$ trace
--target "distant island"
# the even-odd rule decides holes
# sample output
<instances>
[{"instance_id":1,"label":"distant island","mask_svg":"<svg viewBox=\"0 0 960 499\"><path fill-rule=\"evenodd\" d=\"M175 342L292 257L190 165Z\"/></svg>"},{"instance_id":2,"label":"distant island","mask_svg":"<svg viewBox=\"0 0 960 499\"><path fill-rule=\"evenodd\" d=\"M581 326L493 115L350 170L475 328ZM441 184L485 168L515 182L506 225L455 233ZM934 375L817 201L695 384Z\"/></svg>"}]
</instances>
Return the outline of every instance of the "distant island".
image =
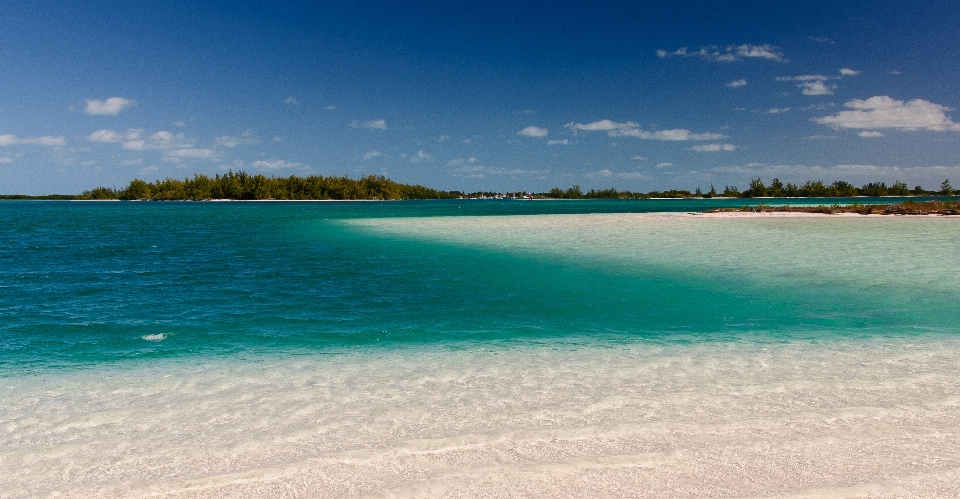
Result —
<instances>
[{"instance_id":1,"label":"distant island","mask_svg":"<svg viewBox=\"0 0 960 499\"><path fill-rule=\"evenodd\" d=\"M73 196L60 194L40 196L16 195L0 195L0 200L36 199L57 200L152 200L157 201L190 200L194 201L223 199L234 200L403 200L481 198L564 199L642 199L665 198L793 198L910 196L937 195L952 196L955 192L946 178L938 191L929 191L917 186L910 190L904 182L896 182L889 187L883 182L869 183L860 187L839 180L829 184L819 181L808 181L801 185L789 183L785 184L775 177L768 187L760 178L752 179L748 189L740 191L737 186L727 186L719 192L711 185L709 191L674 190L642 192L621 191L613 188L583 192L578 184L566 189L556 187L544 193L510 192L479 192L443 191L422 186L398 183L380 175L371 175L357 179L339 176L278 177L231 171L211 177L201 173L182 180L168 178L150 183L136 178L124 189L98 187Z\"/></svg>"},{"instance_id":2,"label":"distant island","mask_svg":"<svg viewBox=\"0 0 960 499\"><path fill-rule=\"evenodd\" d=\"M835 214L852 213L864 215L960 215L960 201L951 201L932 200L928 201L907 201L900 203L884 204L870 204L854 203L847 205L836 204L832 205L805 206L787 205L772 206L763 204L738 208L721 208L706 210L701 213L796 213Z\"/></svg>"}]
</instances>

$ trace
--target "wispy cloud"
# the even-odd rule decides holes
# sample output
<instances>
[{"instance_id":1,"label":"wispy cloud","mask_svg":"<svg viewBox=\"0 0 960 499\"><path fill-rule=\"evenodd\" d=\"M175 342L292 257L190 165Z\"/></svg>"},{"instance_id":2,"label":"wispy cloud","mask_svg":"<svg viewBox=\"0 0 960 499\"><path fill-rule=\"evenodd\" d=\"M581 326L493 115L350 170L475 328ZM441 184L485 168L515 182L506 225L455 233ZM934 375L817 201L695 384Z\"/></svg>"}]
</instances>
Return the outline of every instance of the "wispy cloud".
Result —
<instances>
[{"instance_id":1,"label":"wispy cloud","mask_svg":"<svg viewBox=\"0 0 960 499\"><path fill-rule=\"evenodd\" d=\"M353 128L362 128L370 130L387 130L387 123L383 118L378 120L369 121L365 122L360 122L356 120L352 121L350 125Z\"/></svg>"},{"instance_id":2,"label":"wispy cloud","mask_svg":"<svg viewBox=\"0 0 960 499\"><path fill-rule=\"evenodd\" d=\"M363 160L370 160L381 156L381 152L376 150L365 153L363 156Z\"/></svg>"},{"instance_id":3,"label":"wispy cloud","mask_svg":"<svg viewBox=\"0 0 960 499\"><path fill-rule=\"evenodd\" d=\"M569 142L570 143L568 139L564 139L560 140L548 140L547 143L549 145L569 145Z\"/></svg>"},{"instance_id":4,"label":"wispy cloud","mask_svg":"<svg viewBox=\"0 0 960 499\"><path fill-rule=\"evenodd\" d=\"M93 132L85 138L90 142L105 143L118 143L123 141L123 136L117 132L107 129L104 129Z\"/></svg>"},{"instance_id":5,"label":"wispy cloud","mask_svg":"<svg viewBox=\"0 0 960 499\"><path fill-rule=\"evenodd\" d=\"M875 96L864 100L854 99L843 105L851 110L841 111L835 115L813 118L814 122L837 129L870 129L891 128L899 130L960 131L960 124L954 122L945 114L952 109L921 99L906 101L897 100L887 96Z\"/></svg>"},{"instance_id":6,"label":"wispy cloud","mask_svg":"<svg viewBox=\"0 0 960 499\"><path fill-rule=\"evenodd\" d=\"M841 68L839 73L843 76L856 76L860 74L862 72L848 68Z\"/></svg>"},{"instance_id":7,"label":"wispy cloud","mask_svg":"<svg viewBox=\"0 0 960 499\"><path fill-rule=\"evenodd\" d=\"M625 180L636 180L653 178L638 172L614 172L608 169L601 169L601 170L584 174L584 177L594 180L599 180L611 178L615 178Z\"/></svg>"},{"instance_id":8,"label":"wispy cloud","mask_svg":"<svg viewBox=\"0 0 960 499\"><path fill-rule=\"evenodd\" d=\"M181 159L198 159L215 160L219 158L219 154L217 150L204 148L182 148L178 149L172 149L165 152L164 156L168 158Z\"/></svg>"},{"instance_id":9,"label":"wispy cloud","mask_svg":"<svg viewBox=\"0 0 960 499\"><path fill-rule=\"evenodd\" d=\"M585 124L572 122L565 125L565 128L572 130L576 133L580 131L605 131L611 137L631 137L648 140L673 141L683 141L692 140L696 141L707 140L717 140L727 138L723 135L716 133L694 133L686 129L675 129L655 131L643 131L636 122L616 122L607 119Z\"/></svg>"},{"instance_id":10,"label":"wispy cloud","mask_svg":"<svg viewBox=\"0 0 960 499\"><path fill-rule=\"evenodd\" d=\"M287 104L292 105L299 105L299 101L293 97L289 97L283 101Z\"/></svg>"},{"instance_id":11,"label":"wispy cloud","mask_svg":"<svg viewBox=\"0 0 960 499\"><path fill-rule=\"evenodd\" d=\"M86 104L85 113L91 115L116 115L134 105L136 101L120 97L112 97L102 101L95 99L87 99Z\"/></svg>"},{"instance_id":12,"label":"wispy cloud","mask_svg":"<svg viewBox=\"0 0 960 499\"><path fill-rule=\"evenodd\" d=\"M471 157L467 159L460 158L454 159L447 162L445 166L457 166L467 164L476 164L478 161L476 157Z\"/></svg>"},{"instance_id":13,"label":"wispy cloud","mask_svg":"<svg viewBox=\"0 0 960 499\"><path fill-rule=\"evenodd\" d=\"M0 135L0 146L31 145L58 147L62 147L66 146L66 139L62 136L25 137L20 138L15 135L9 134Z\"/></svg>"},{"instance_id":14,"label":"wispy cloud","mask_svg":"<svg viewBox=\"0 0 960 499\"><path fill-rule=\"evenodd\" d=\"M813 81L811 82L803 82L800 86L802 89L802 94L807 95L833 95L832 89L836 89L836 85L829 85L829 86L822 81Z\"/></svg>"},{"instance_id":15,"label":"wispy cloud","mask_svg":"<svg viewBox=\"0 0 960 499\"><path fill-rule=\"evenodd\" d=\"M697 145L692 147L692 150L700 152L712 152L729 151L733 151L737 149L737 147L731 144L706 144L704 145Z\"/></svg>"},{"instance_id":16,"label":"wispy cloud","mask_svg":"<svg viewBox=\"0 0 960 499\"><path fill-rule=\"evenodd\" d=\"M548 129L542 128L535 126L529 126L516 133L519 135L531 137L536 138L545 138L548 134Z\"/></svg>"},{"instance_id":17,"label":"wispy cloud","mask_svg":"<svg viewBox=\"0 0 960 499\"><path fill-rule=\"evenodd\" d=\"M723 62L732 62L747 59L762 59L776 61L784 61L784 56L777 46L766 44L757 45L747 44L729 45L723 48L716 46L710 46L691 51L684 47L672 52L661 50L656 51L657 56L661 58L676 57L697 57L708 60Z\"/></svg>"},{"instance_id":18,"label":"wispy cloud","mask_svg":"<svg viewBox=\"0 0 960 499\"><path fill-rule=\"evenodd\" d=\"M881 132L875 131L862 131L858 133L858 137L871 138L882 137L885 135Z\"/></svg>"},{"instance_id":19,"label":"wispy cloud","mask_svg":"<svg viewBox=\"0 0 960 499\"><path fill-rule=\"evenodd\" d=\"M737 88L748 85L746 79L739 79L726 84L727 87L733 88Z\"/></svg>"},{"instance_id":20,"label":"wispy cloud","mask_svg":"<svg viewBox=\"0 0 960 499\"><path fill-rule=\"evenodd\" d=\"M283 169L300 168L304 166L302 163L276 159L272 159L270 160L260 160L249 163L250 167L257 170L276 170Z\"/></svg>"},{"instance_id":21,"label":"wispy cloud","mask_svg":"<svg viewBox=\"0 0 960 499\"><path fill-rule=\"evenodd\" d=\"M224 147L233 148L242 145L252 145L259 144L260 140L252 136L252 132L248 131L240 136L223 136L216 138L213 142L213 147Z\"/></svg>"},{"instance_id":22,"label":"wispy cloud","mask_svg":"<svg viewBox=\"0 0 960 499\"><path fill-rule=\"evenodd\" d=\"M421 150L416 154L411 156L411 163L428 162L433 160L433 156L426 152Z\"/></svg>"}]
</instances>

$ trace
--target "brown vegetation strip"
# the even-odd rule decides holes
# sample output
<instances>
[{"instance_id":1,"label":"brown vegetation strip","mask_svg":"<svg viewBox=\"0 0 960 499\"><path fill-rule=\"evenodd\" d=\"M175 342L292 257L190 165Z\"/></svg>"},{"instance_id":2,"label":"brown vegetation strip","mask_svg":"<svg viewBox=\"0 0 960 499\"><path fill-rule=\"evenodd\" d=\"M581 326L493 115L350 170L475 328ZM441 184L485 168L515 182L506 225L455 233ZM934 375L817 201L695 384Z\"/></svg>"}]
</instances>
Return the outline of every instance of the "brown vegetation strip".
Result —
<instances>
[{"instance_id":1,"label":"brown vegetation strip","mask_svg":"<svg viewBox=\"0 0 960 499\"><path fill-rule=\"evenodd\" d=\"M751 206L744 206L740 208L722 208L707 210L703 213L746 212L754 213L767 212L807 213L828 214L855 213L865 215L875 214L880 215L960 215L960 201L941 201L933 200L924 202L914 201L908 201L900 203L883 205L854 203L849 205L841 205L795 206L787 205L773 206L762 204Z\"/></svg>"}]
</instances>

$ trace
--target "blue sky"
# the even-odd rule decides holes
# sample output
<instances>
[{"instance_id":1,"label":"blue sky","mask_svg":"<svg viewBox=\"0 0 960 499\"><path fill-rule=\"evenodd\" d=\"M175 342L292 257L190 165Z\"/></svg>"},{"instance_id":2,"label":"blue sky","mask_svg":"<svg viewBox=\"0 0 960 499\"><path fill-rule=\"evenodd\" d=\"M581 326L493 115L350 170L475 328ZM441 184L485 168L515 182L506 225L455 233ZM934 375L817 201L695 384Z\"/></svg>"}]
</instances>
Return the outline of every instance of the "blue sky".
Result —
<instances>
[{"instance_id":1,"label":"blue sky","mask_svg":"<svg viewBox=\"0 0 960 499\"><path fill-rule=\"evenodd\" d=\"M384 2L362 1L284 2L0 2L0 193L76 193L99 185L123 187L132 179L180 178L238 170L269 175L386 175L394 180L450 190L549 190L552 186L638 190L747 186L750 178L865 182L898 180L932 189L947 177L960 184L960 8L955 3L890 1L734 2L702 0L670 2Z\"/></svg>"}]
</instances>

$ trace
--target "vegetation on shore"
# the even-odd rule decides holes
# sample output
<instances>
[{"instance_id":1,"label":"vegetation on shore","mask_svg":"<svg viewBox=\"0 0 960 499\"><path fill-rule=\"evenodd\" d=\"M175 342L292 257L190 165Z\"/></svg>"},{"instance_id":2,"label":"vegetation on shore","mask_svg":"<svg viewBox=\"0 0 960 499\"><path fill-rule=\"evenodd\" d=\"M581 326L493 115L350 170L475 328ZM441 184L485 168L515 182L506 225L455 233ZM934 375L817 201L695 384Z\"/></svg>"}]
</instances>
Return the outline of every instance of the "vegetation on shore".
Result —
<instances>
[{"instance_id":1,"label":"vegetation on shore","mask_svg":"<svg viewBox=\"0 0 960 499\"><path fill-rule=\"evenodd\" d=\"M488 197L519 197L541 199L639 199L662 198L741 198L894 196L941 195L950 196L955 194L947 178L941 185L939 191L929 191L917 186L910 190L904 182L896 182L889 187L883 182L869 183L858 188L845 181L835 181L829 185L819 181L808 181L801 185L785 184L775 177L768 187L760 178L752 179L748 189L740 191L737 186L727 186L719 192L711 185L709 191L703 193L699 187L693 192L675 189L663 191L638 192L622 191L612 188L583 192L577 184L565 190L557 187L543 193L513 193L442 191L418 185L400 184L381 175L370 175L356 180L341 176L276 177L229 171L225 174L211 177L201 173L182 180L168 178L149 183L138 178L122 189L99 187L85 191L78 195L48 195L44 196L0 195L0 199L97 200L204 200L221 199L244 200L377 200L442 199Z\"/></svg>"},{"instance_id":2,"label":"vegetation on shore","mask_svg":"<svg viewBox=\"0 0 960 499\"><path fill-rule=\"evenodd\" d=\"M910 190L904 182L896 182L889 187L883 182L869 183L859 188L845 181L835 181L829 185L819 181L808 181L801 185L781 182L778 178L774 178L770 186L765 185L761 178L751 179L750 186L747 190L740 191L737 186L725 186L724 190L719 192L711 184L709 192L703 192L698 187L694 193L686 190L653 191L646 193L619 191L615 189L594 190L584 193L576 185L566 190L555 188L543 196L555 199L608 199L613 198L626 199L665 198L704 198L725 197L729 198L786 197L849 197L864 196L871 197L894 196L943 195L949 196L955 193L947 178L941 185L939 191L926 191L919 185Z\"/></svg>"},{"instance_id":3,"label":"vegetation on shore","mask_svg":"<svg viewBox=\"0 0 960 499\"><path fill-rule=\"evenodd\" d=\"M148 183L137 178L122 190L101 187L82 193L78 199L104 200L116 199L125 200L200 200L223 199L246 200L379 200L422 199L439 199L447 196L443 192L421 186L397 183L381 175L372 175L355 180L347 177L330 176L288 177L267 177L263 175L250 175L243 171L235 173L231 171L223 175L217 175L212 178L202 174L195 174L193 178L181 180L169 178Z\"/></svg>"},{"instance_id":4,"label":"vegetation on shore","mask_svg":"<svg viewBox=\"0 0 960 499\"><path fill-rule=\"evenodd\" d=\"M703 213L727 213L731 212L768 213L774 212L831 214L852 213L864 215L876 214L885 215L960 215L960 201L946 201L932 200L930 201L908 201L884 205L853 203L849 205L835 205L802 206L790 205L772 206L764 204L760 204L753 206L744 206L740 208L722 208L707 210Z\"/></svg>"}]
</instances>

